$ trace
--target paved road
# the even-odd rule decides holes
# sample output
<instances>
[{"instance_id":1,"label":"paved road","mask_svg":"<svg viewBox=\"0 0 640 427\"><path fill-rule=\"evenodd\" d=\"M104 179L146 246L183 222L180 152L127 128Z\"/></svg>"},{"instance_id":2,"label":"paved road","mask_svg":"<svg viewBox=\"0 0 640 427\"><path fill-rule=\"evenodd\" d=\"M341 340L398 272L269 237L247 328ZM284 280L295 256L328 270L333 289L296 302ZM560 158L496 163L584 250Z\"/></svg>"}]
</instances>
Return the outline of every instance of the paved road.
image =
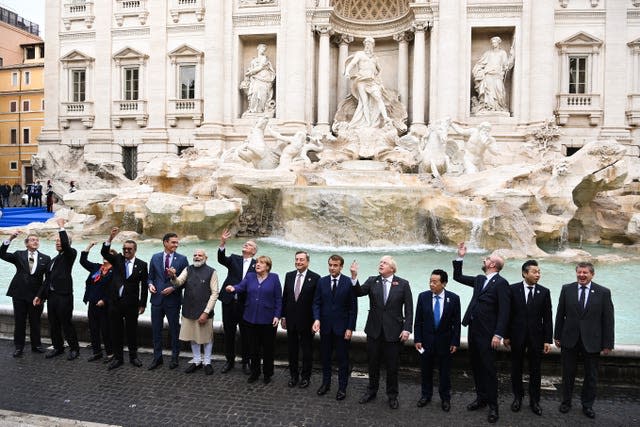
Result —
<instances>
[{"instance_id":1,"label":"paved road","mask_svg":"<svg viewBox=\"0 0 640 427\"><path fill-rule=\"evenodd\" d=\"M149 353L142 353L141 358L146 367L136 368L128 364L112 372L107 371L104 364L85 361L91 352L83 348L80 359L69 362L63 356L48 361L41 355L28 352L20 359L12 358L13 347L10 341L0 339L0 365L1 373L0 409L88 422L133 426L184 425L250 425L288 426L391 425L470 426L487 425L485 411L469 412L464 407L474 398L471 380L464 371L455 371L451 413L443 413L437 400L422 409L414 405L419 396L418 371L402 371L400 388L400 408L394 411L389 409L383 392L379 394L378 399L366 405L360 405L356 402L365 389L367 380L361 373L356 371L350 381L347 399L341 402L335 400L337 378L334 373L332 392L322 397L316 395L320 374L318 370L314 370L311 388L290 390L287 386L288 372L285 365L277 366L273 382L267 386L260 382L250 385L239 369L223 375L219 372L223 362L218 354L214 361L215 374L208 377L201 370L189 375L183 373L189 359L181 359L179 369L169 370L166 364L155 371L147 371L146 366L152 361ZM539 417L532 414L525 405L520 413L512 413L509 409L511 398L507 376L500 381L500 418L498 426L577 426L602 425L607 427L640 425L640 387L636 384L611 384L601 381L596 406L597 418L589 421L579 410L579 400L574 400L574 409L566 416L558 412L557 378L545 378L548 388L542 395L543 416Z\"/></svg>"}]
</instances>

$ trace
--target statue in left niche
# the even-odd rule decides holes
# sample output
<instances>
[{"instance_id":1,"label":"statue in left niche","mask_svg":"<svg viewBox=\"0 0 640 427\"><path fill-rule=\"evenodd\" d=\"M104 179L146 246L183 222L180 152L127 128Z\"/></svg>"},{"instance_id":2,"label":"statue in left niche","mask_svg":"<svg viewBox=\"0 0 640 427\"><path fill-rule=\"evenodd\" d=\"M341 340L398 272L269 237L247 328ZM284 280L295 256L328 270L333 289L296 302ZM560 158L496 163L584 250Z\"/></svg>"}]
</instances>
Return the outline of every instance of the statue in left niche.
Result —
<instances>
[{"instance_id":1,"label":"statue in left niche","mask_svg":"<svg viewBox=\"0 0 640 427\"><path fill-rule=\"evenodd\" d=\"M246 94L248 103L248 109L241 115L244 117L255 115L266 115L272 117L275 110L275 103L273 100L273 87L276 76L276 74L270 61L266 54L267 46L261 43L257 47L257 55L251 61L244 75L244 78L240 85L240 89Z\"/></svg>"}]
</instances>

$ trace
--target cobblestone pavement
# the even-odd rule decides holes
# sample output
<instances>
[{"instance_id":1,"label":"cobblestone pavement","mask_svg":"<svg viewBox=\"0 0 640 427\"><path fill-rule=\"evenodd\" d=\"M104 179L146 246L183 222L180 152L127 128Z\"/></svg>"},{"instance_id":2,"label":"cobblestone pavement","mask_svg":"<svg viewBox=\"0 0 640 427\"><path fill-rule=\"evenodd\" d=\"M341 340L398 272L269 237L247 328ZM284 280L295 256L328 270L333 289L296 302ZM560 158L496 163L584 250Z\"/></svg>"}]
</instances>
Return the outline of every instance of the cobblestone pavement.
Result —
<instances>
[{"instance_id":1,"label":"cobblestone pavement","mask_svg":"<svg viewBox=\"0 0 640 427\"><path fill-rule=\"evenodd\" d=\"M86 362L91 351L83 348L79 360L67 361L64 355L48 361L43 355L26 352L22 358L14 359L12 342L0 339L0 361L1 373L0 409L89 422L133 426L186 425L246 425L293 426L388 425L471 426L486 425L487 411L468 412L465 407L474 397L471 378L463 371L454 371L451 413L442 412L438 399L423 408L415 407L420 391L418 371L402 370L400 379L400 409L390 410L384 394L384 382L377 399L365 405L358 404L357 400L365 389L367 381L359 366L350 380L346 401L335 401L337 379L334 372L332 390L322 398L316 395L321 372L314 370L311 386L307 389L287 388L288 370L284 364L277 365L272 384L265 385L261 382L246 384L247 377L237 368L226 374L219 374L223 362L218 354L214 360L215 375L205 376L201 369L190 375L183 373L189 360L183 357L177 370L169 370L166 355L164 365L154 371L146 371L151 359L150 353L141 353L141 359L145 366L136 368L129 364L111 372L100 362ZM598 415L595 420L588 419L580 411L579 398L576 393L573 410L568 414L558 413L557 378L545 378L546 386L542 398L543 415L539 417L531 413L525 401L520 413L512 413L509 408L512 399L508 378L504 375L500 380L500 418L498 426L575 426L579 425L640 426L640 388L637 384L612 384L601 378L595 409Z\"/></svg>"}]
</instances>

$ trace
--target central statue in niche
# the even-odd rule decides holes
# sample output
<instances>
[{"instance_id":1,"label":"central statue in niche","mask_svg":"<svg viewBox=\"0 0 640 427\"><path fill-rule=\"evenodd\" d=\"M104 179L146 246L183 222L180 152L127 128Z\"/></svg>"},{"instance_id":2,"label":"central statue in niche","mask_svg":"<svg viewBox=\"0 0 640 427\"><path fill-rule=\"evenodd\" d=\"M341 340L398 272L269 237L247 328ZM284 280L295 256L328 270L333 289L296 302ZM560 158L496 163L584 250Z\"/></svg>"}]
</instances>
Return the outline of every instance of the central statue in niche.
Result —
<instances>
[{"instance_id":1,"label":"central statue in niche","mask_svg":"<svg viewBox=\"0 0 640 427\"><path fill-rule=\"evenodd\" d=\"M397 94L393 91L384 87L380 74L382 69L374 52L375 40L368 36L363 42L364 49L348 57L345 64L344 77L350 80L351 94L339 104L333 123L332 130L336 134L339 145L343 146L340 151L350 159L362 159L385 160L386 155L395 147L399 135L405 132L407 128L405 123L407 118L406 108L399 102Z\"/></svg>"}]
</instances>

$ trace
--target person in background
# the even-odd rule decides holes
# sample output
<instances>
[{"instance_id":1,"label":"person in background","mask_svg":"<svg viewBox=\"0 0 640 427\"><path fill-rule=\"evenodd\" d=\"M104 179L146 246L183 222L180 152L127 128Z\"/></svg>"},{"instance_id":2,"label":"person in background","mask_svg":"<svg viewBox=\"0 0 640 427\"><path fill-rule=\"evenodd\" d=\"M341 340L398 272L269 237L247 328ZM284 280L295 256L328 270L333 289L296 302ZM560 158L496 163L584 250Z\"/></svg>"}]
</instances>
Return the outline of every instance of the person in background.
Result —
<instances>
[{"instance_id":1,"label":"person in background","mask_svg":"<svg viewBox=\"0 0 640 427\"><path fill-rule=\"evenodd\" d=\"M70 181L70 186L68 191L69 193L73 193L73 192L77 191L77 187L75 185L75 181Z\"/></svg>"},{"instance_id":2,"label":"person in background","mask_svg":"<svg viewBox=\"0 0 640 427\"><path fill-rule=\"evenodd\" d=\"M85 291L83 300L88 306L88 322L91 340L91 346L93 353L88 359L89 363L103 358L102 348L102 344L104 344L108 362L113 358L113 352L109 326L107 288L112 279L113 271L111 263L105 259L102 264L89 261L88 256L91 249L97 242L91 242L84 251L81 251L80 258L80 263L89 273L85 283ZM116 254L114 250L112 255Z\"/></svg>"},{"instance_id":3,"label":"person in background","mask_svg":"<svg viewBox=\"0 0 640 427\"><path fill-rule=\"evenodd\" d=\"M42 203L43 187L39 180L38 180L34 186L33 206L36 207L42 207Z\"/></svg>"},{"instance_id":4,"label":"person in background","mask_svg":"<svg viewBox=\"0 0 640 427\"><path fill-rule=\"evenodd\" d=\"M47 181L46 192L46 209L48 213L53 213L54 195L53 187L50 180Z\"/></svg>"}]
</instances>

